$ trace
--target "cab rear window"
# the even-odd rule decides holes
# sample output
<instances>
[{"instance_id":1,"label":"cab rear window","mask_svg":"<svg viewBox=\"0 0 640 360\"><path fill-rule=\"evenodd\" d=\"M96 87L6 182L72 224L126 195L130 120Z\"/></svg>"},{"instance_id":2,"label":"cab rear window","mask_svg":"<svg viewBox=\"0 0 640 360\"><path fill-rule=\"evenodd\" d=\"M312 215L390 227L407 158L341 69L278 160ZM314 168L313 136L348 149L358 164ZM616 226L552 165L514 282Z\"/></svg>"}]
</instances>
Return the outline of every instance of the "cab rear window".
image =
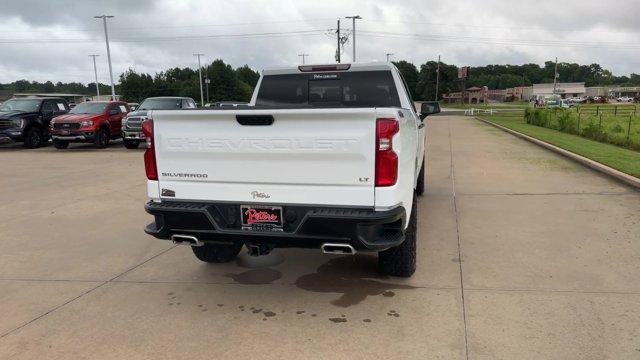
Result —
<instances>
[{"instance_id":1,"label":"cab rear window","mask_svg":"<svg viewBox=\"0 0 640 360\"><path fill-rule=\"evenodd\" d=\"M262 80L256 101L256 106L273 107L351 107L355 108L362 107L400 107L400 102L391 72L387 71L355 71L353 72L317 73L274 75L266 75Z\"/></svg>"}]
</instances>

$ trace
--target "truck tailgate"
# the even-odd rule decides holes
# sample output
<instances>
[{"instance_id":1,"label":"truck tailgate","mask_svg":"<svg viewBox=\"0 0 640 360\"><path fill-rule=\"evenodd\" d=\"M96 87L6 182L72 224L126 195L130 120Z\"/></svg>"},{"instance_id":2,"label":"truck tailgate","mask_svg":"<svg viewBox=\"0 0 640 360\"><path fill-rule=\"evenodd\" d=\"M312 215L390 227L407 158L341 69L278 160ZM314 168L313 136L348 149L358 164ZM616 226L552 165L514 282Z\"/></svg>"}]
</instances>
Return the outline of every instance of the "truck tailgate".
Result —
<instances>
[{"instance_id":1,"label":"truck tailgate","mask_svg":"<svg viewBox=\"0 0 640 360\"><path fill-rule=\"evenodd\" d=\"M158 185L163 199L242 202L363 206L369 207L374 205L375 141L376 108L361 109L226 110L154 111L154 138L159 180ZM242 125L236 116L259 116L258 120L273 117L273 124Z\"/></svg>"}]
</instances>

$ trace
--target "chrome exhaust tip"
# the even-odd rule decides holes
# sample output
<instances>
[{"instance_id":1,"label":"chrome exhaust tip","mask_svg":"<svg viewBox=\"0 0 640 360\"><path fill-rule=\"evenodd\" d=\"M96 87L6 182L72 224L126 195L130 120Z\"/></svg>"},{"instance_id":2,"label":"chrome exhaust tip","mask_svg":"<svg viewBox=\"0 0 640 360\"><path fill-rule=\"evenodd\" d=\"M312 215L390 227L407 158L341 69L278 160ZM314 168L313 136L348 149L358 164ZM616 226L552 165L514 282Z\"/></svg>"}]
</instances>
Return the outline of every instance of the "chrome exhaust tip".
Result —
<instances>
[{"instance_id":1,"label":"chrome exhaust tip","mask_svg":"<svg viewBox=\"0 0 640 360\"><path fill-rule=\"evenodd\" d=\"M352 246L348 244L332 243L325 243L321 245L321 249L323 253L327 254L352 255L356 254L356 250Z\"/></svg>"},{"instance_id":2,"label":"chrome exhaust tip","mask_svg":"<svg viewBox=\"0 0 640 360\"><path fill-rule=\"evenodd\" d=\"M183 245L197 247L202 246L205 244L204 243L200 241L194 236L189 235L185 235L173 234L171 237L172 242L177 245Z\"/></svg>"}]
</instances>

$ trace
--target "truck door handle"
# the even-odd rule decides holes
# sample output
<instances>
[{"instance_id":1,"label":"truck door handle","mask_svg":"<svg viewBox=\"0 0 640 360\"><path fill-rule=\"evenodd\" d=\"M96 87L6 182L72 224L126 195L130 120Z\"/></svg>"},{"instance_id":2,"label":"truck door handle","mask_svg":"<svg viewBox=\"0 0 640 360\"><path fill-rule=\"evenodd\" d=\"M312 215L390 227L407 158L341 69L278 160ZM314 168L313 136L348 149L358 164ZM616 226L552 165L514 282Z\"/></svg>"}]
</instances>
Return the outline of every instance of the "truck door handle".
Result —
<instances>
[{"instance_id":1,"label":"truck door handle","mask_svg":"<svg viewBox=\"0 0 640 360\"><path fill-rule=\"evenodd\" d=\"M420 129L424 128L425 125L423 121L418 127L418 129Z\"/></svg>"},{"instance_id":2,"label":"truck door handle","mask_svg":"<svg viewBox=\"0 0 640 360\"><path fill-rule=\"evenodd\" d=\"M244 126L268 126L273 124L274 120L273 115L236 115L236 119L238 123Z\"/></svg>"}]
</instances>

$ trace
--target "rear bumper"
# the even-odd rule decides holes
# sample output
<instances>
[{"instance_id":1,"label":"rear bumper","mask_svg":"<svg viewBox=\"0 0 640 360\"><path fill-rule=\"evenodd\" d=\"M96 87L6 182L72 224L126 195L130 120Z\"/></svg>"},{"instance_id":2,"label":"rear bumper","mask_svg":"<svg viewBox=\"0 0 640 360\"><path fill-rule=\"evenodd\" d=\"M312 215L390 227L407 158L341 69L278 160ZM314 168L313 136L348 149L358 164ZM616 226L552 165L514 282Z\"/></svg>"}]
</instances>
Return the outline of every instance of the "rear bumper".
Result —
<instances>
[{"instance_id":1,"label":"rear bumper","mask_svg":"<svg viewBox=\"0 0 640 360\"><path fill-rule=\"evenodd\" d=\"M155 217L155 221L145 227L145 232L159 239L170 239L173 234L192 235L204 242L216 242L266 244L276 247L319 248L324 243L342 243L349 244L359 251L378 251L396 246L403 242L406 217L405 209L401 206L387 211L375 211L367 209L331 208L315 206L283 206L284 231L256 231L242 230L240 224L240 204L223 203L166 202L150 202L145 205L145 210Z\"/></svg>"}]
</instances>

